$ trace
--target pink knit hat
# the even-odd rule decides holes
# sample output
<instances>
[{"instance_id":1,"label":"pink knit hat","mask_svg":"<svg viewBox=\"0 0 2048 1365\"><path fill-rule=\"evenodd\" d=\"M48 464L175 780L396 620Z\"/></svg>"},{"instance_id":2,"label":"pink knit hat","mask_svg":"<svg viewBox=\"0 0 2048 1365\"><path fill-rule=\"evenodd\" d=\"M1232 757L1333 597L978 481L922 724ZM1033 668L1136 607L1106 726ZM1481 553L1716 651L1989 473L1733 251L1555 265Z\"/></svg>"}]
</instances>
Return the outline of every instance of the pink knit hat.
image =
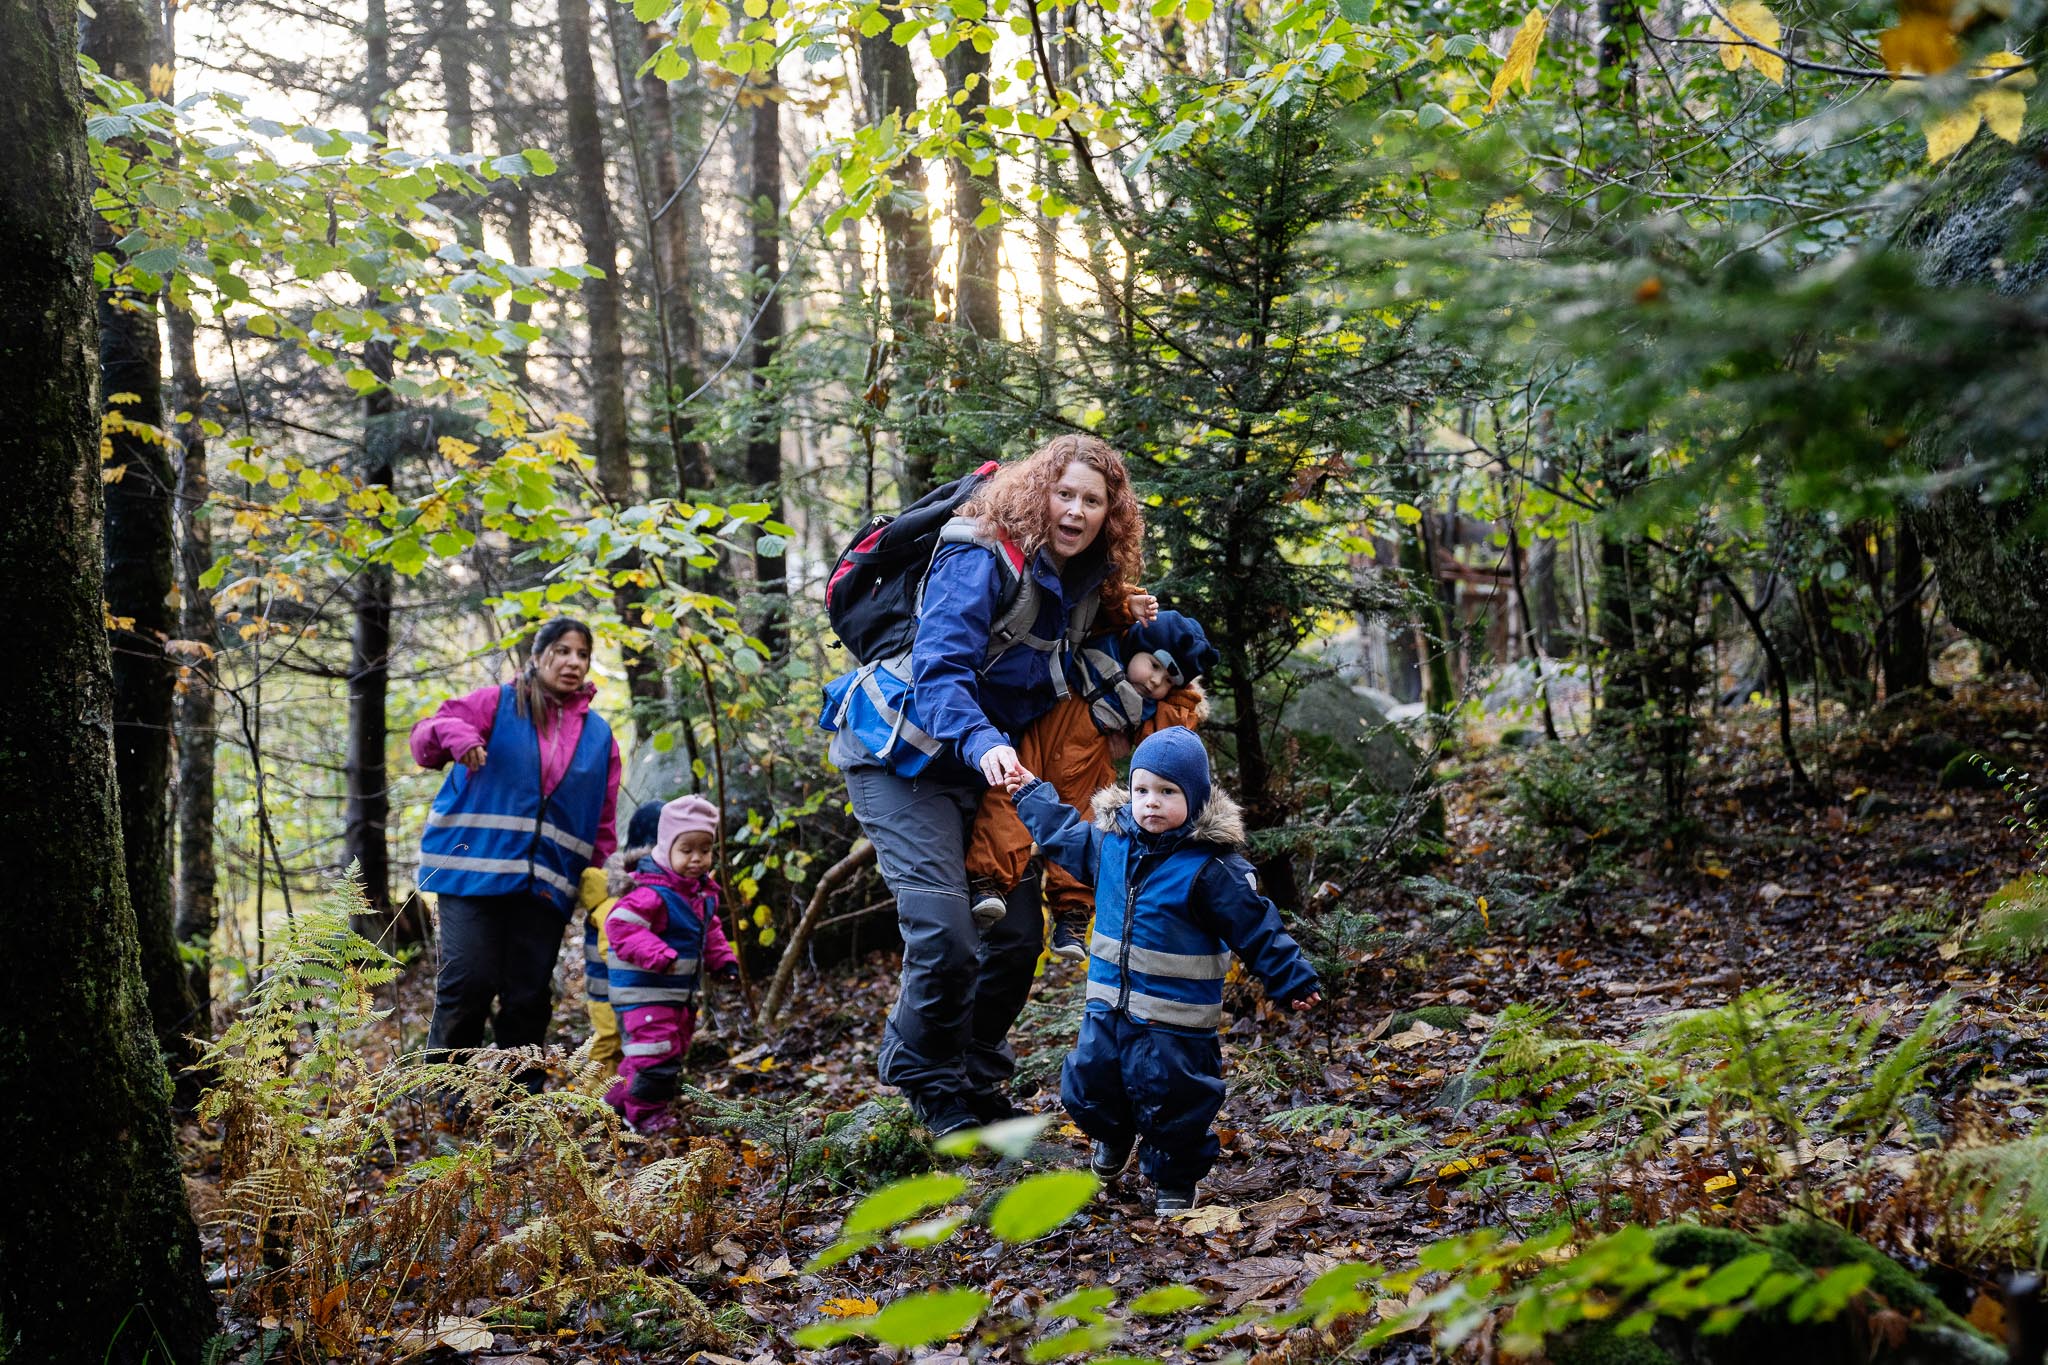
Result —
<instances>
[{"instance_id":1,"label":"pink knit hat","mask_svg":"<svg viewBox=\"0 0 2048 1365\"><path fill-rule=\"evenodd\" d=\"M701 796L687 795L668 802L662 808L658 825L656 849L659 857L665 862L676 838L685 833L706 832L716 838L721 820L717 807Z\"/></svg>"}]
</instances>

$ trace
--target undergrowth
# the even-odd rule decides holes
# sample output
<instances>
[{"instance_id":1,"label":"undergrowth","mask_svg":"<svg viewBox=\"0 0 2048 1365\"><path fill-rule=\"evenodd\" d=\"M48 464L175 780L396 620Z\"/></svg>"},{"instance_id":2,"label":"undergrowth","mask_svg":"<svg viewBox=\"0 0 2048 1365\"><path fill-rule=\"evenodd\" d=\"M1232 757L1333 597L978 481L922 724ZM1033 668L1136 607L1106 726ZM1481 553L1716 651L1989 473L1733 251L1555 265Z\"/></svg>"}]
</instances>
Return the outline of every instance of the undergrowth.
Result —
<instances>
[{"instance_id":1,"label":"undergrowth","mask_svg":"<svg viewBox=\"0 0 2048 1365\"><path fill-rule=\"evenodd\" d=\"M469 1065L367 1061L366 1035L384 1016L375 994L397 976L397 964L349 928L350 914L363 912L359 894L345 885L288 924L261 984L201 1064L214 1081L199 1114L221 1134L221 1188L210 1219L224 1233L231 1304L249 1314L285 1323L301 1359L355 1358L408 1323L434 1324L476 1297L556 1324L575 1308L629 1295L657 1303L699 1345L724 1340L696 1296L661 1272L699 1255L714 1234L729 1157L713 1144L615 1176L592 1153L618 1153L623 1139L611 1109L573 1088L529 1094L518 1078L537 1058L527 1053L481 1051ZM458 1124L440 1152L407 1162L398 1136L400 1107L442 1107Z\"/></svg>"}]
</instances>

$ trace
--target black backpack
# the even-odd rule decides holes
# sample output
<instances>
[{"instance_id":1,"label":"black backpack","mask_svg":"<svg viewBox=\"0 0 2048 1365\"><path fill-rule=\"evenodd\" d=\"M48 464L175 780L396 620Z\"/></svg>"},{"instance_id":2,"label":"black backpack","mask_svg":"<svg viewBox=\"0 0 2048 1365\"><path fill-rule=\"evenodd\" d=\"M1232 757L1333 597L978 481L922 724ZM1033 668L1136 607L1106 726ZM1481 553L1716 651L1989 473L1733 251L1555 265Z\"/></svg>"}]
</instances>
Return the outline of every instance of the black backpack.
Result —
<instances>
[{"instance_id":1,"label":"black backpack","mask_svg":"<svg viewBox=\"0 0 2048 1365\"><path fill-rule=\"evenodd\" d=\"M864 665L890 659L908 651L915 636L921 585L944 532L962 506L1000 466L994 461L932 490L894 516L877 515L864 526L839 557L826 586L826 605L831 628L842 644ZM1013 570L997 615L1016 601L1022 583L1022 560L1001 557Z\"/></svg>"}]
</instances>

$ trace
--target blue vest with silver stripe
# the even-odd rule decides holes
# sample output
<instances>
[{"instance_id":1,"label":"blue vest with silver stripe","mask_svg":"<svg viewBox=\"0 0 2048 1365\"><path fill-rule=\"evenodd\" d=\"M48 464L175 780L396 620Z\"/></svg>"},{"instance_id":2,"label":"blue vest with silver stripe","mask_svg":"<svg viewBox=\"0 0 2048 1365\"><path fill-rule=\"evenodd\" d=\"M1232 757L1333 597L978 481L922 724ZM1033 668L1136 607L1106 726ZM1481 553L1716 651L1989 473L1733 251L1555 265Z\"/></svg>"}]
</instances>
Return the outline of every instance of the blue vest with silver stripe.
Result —
<instances>
[{"instance_id":1,"label":"blue vest with silver stripe","mask_svg":"<svg viewBox=\"0 0 2048 1365\"><path fill-rule=\"evenodd\" d=\"M1165 849L1149 848L1122 831L1106 836L1100 849L1095 929L1090 946L1087 1009L1121 1011L1142 1022L1192 1030L1214 1030L1221 1024L1223 983L1232 953L1227 944L1189 919L1186 912L1198 876L1215 856L1213 849L1187 843Z\"/></svg>"},{"instance_id":2,"label":"blue vest with silver stripe","mask_svg":"<svg viewBox=\"0 0 2048 1365\"><path fill-rule=\"evenodd\" d=\"M589 1002L604 1003L609 999L609 970L606 954L600 950L600 936L601 926L596 917L597 913L594 909L586 915L584 941L585 995Z\"/></svg>"},{"instance_id":3,"label":"blue vest with silver stripe","mask_svg":"<svg viewBox=\"0 0 2048 1365\"><path fill-rule=\"evenodd\" d=\"M581 872L595 857L593 839L602 817L608 781L611 733L605 720L587 710L578 744L564 775L552 792L542 792L542 746L532 720L519 714L511 684L500 688L485 765L475 773L454 763L432 805L421 837L421 889L436 893L480 897L528 893L548 899L566 917L573 915Z\"/></svg>"},{"instance_id":4,"label":"blue vest with silver stripe","mask_svg":"<svg viewBox=\"0 0 2048 1365\"><path fill-rule=\"evenodd\" d=\"M708 890L699 903L658 882L642 881L640 885L658 894L667 916L660 938L678 954L666 972L652 972L628 962L616 952L617 926L623 922L645 927L647 923L636 910L616 904L606 919L608 995L612 1007L621 1013L637 1007L660 1004L688 1007L693 1001L698 987L705 919L717 911L717 894ZM649 857L637 868L653 874L657 867Z\"/></svg>"}]
</instances>

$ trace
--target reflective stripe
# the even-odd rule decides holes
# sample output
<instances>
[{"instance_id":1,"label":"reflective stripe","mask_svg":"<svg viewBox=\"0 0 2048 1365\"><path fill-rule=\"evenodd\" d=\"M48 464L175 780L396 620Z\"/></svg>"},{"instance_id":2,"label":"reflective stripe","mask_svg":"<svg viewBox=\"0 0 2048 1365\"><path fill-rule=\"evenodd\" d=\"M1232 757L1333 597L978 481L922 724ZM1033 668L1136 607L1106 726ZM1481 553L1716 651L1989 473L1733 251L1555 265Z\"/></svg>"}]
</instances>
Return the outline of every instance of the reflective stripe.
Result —
<instances>
[{"instance_id":1,"label":"reflective stripe","mask_svg":"<svg viewBox=\"0 0 2048 1365\"><path fill-rule=\"evenodd\" d=\"M460 827L529 832L534 828L533 820L521 816L471 812L452 812L430 811L425 822L428 826L440 828ZM544 821L539 825L542 836L590 861L594 856L594 844L577 838L551 822Z\"/></svg>"},{"instance_id":2,"label":"reflective stripe","mask_svg":"<svg viewBox=\"0 0 2048 1365\"><path fill-rule=\"evenodd\" d=\"M1133 990L1127 993L1125 1004L1128 1013L1141 1021L1195 1029L1213 1029L1221 1023L1222 1005L1202 1005L1170 1000ZM1087 988L1087 999L1104 1001L1114 1007L1119 999L1117 986L1090 979Z\"/></svg>"},{"instance_id":3,"label":"reflective stripe","mask_svg":"<svg viewBox=\"0 0 2048 1365\"><path fill-rule=\"evenodd\" d=\"M902 681L902 673L889 665L896 663L908 664L908 654L865 667L861 673L859 684L880 717L890 728L889 738L875 756L885 760L899 738L909 742L912 746L928 756L937 757L943 744L908 719L906 710L893 709L888 703L876 678L876 672L887 667L892 675Z\"/></svg>"},{"instance_id":4,"label":"reflective stripe","mask_svg":"<svg viewBox=\"0 0 2048 1365\"><path fill-rule=\"evenodd\" d=\"M579 891L576 883L545 866L522 859L503 859L427 853L423 849L420 859L420 867L522 876L531 875L572 895Z\"/></svg>"},{"instance_id":5,"label":"reflective stripe","mask_svg":"<svg viewBox=\"0 0 2048 1365\"><path fill-rule=\"evenodd\" d=\"M624 985L614 981L609 988L609 998L614 1007L621 1009L643 1004L662 1003L676 1003L687 1004L695 995L694 984L666 984L658 986L638 985Z\"/></svg>"},{"instance_id":6,"label":"reflective stripe","mask_svg":"<svg viewBox=\"0 0 2048 1365\"><path fill-rule=\"evenodd\" d=\"M674 1044L667 1042L637 1043L628 1042L623 1045L623 1056L660 1056L669 1052Z\"/></svg>"},{"instance_id":7,"label":"reflective stripe","mask_svg":"<svg viewBox=\"0 0 2048 1365\"><path fill-rule=\"evenodd\" d=\"M635 910L616 904L607 919L608 925L611 920L618 920L645 928L650 926L650 921Z\"/></svg>"},{"instance_id":8,"label":"reflective stripe","mask_svg":"<svg viewBox=\"0 0 2048 1365\"><path fill-rule=\"evenodd\" d=\"M1196 980L1221 980L1227 974L1229 959L1228 953L1211 955L1179 954L1133 946L1129 950L1127 965L1131 969L1151 975ZM1097 933L1091 938L1090 951L1094 956L1115 965L1121 946L1119 940Z\"/></svg>"}]
</instances>

